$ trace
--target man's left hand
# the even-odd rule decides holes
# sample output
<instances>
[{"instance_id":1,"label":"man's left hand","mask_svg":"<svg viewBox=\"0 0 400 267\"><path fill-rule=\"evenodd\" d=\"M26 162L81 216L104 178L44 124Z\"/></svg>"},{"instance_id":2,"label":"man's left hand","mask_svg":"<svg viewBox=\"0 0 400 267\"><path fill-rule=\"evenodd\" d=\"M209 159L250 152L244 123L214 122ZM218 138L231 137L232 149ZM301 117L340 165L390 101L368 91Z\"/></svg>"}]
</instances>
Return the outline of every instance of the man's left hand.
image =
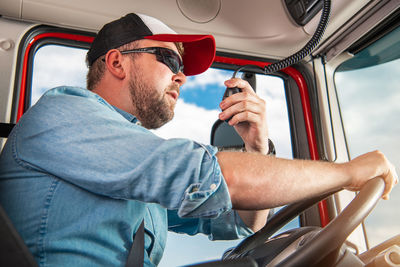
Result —
<instances>
[{"instance_id":1,"label":"man's left hand","mask_svg":"<svg viewBox=\"0 0 400 267\"><path fill-rule=\"evenodd\" d=\"M246 151L251 152L256 152L264 154L268 154L268 131L266 119L266 102L257 95L247 81L237 78L232 78L224 82L227 87L238 87L243 91L230 96L223 100L220 105L222 111L219 115L220 120L224 120L231 118L228 123L234 127L243 140L245 144Z\"/></svg>"}]
</instances>

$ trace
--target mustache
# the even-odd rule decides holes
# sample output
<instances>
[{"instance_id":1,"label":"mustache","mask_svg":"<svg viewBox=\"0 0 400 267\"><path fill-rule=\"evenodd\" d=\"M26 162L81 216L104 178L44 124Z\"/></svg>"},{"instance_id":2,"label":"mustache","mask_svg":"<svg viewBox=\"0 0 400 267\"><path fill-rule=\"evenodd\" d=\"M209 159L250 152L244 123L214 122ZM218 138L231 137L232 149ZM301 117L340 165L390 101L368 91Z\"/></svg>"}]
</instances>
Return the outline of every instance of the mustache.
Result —
<instances>
[{"instance_id":1,"label":"mustache","mask_svg":"<svg viewBox=\"0 0 400 267\"><path fill-rule=\"evenodd\" d=\"M179 97L180 93L180 86L178 84L174 83L172 84L166 88L165 92L167 92L176 91Z\"/></svg>"}]
</instances>

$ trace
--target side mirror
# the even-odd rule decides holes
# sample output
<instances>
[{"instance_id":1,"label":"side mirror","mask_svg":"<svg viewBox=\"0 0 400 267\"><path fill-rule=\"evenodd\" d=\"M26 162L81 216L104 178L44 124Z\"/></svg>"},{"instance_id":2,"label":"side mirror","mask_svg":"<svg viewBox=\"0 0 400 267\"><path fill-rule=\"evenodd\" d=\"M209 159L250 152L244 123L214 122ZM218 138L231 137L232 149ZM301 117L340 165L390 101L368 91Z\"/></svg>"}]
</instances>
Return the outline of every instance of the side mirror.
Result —
<instances>
[{"instance_id":1,"label":"side mirror","mask_svg":"<svg viewBox=\"0 0 400 267\"><path fill-rule=\"evenodd\" d=\"M240 149L244 147L244 143L242 139L237 133L235 129L227 123L225 121L217 120L214 124L211 131L211 145L216 146L221 148L225 148Z\"/></svg>"}]
</instances>

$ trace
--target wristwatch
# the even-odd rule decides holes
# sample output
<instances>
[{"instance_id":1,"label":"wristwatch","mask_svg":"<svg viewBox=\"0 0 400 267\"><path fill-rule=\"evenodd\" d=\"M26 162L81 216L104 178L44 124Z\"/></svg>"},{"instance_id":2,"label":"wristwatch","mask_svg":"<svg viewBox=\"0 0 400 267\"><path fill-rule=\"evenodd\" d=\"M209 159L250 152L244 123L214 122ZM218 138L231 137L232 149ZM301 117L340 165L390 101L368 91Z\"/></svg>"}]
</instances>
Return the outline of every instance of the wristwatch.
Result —
<instances>
[{"instance_id":1,"label":"wristwatch","mask_svg":"<svg viewBox=\"0 0 400 267\"><path fill-rule=\"evenodd\" d=\"M268 138L268 153L265 155L274 156L276 155L276 150L274 145L271 139ZM241 150L242 152L246 152L246 151L244 144Z\"/></svg>"},{"instance_id":2,"label":"wristwatch","mask_svg":"<svg viewBox=\"0 0 400 267\"><path fill-rule=\"evenodd\" d=\"M271 139L268 138L268 151L267 155L275 156L276 154L276 152L275 147Z\"/></svg>"}]
</instances>

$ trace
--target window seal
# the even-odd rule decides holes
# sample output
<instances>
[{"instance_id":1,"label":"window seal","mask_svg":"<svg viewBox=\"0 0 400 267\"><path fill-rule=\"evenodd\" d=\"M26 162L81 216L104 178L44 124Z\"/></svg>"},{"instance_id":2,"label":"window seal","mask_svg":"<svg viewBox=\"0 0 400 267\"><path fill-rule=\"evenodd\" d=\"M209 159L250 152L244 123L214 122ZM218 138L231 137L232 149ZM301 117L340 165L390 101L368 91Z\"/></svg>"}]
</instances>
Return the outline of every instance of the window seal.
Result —
<instances>
[{"instance_id":1,"label":"window seal","mask_svg":"<svg viewBox=\"0 0 400 267\"><path fill-rule=\"evenodd\" d=\"M33 61L36 51L41 47L45 45L54 44L63 45L71 47L84 48L88 48L93 40L95 35L92 33L62 29L48 26L40 26L30 30L30 31L26 33L22 39L18 52L18 58L15 79L14 88L13 105L11 117L11 122L17 122L23 114L29 107L30 101L30 91L32 79Z\"/></svg>"}]
</instances>

